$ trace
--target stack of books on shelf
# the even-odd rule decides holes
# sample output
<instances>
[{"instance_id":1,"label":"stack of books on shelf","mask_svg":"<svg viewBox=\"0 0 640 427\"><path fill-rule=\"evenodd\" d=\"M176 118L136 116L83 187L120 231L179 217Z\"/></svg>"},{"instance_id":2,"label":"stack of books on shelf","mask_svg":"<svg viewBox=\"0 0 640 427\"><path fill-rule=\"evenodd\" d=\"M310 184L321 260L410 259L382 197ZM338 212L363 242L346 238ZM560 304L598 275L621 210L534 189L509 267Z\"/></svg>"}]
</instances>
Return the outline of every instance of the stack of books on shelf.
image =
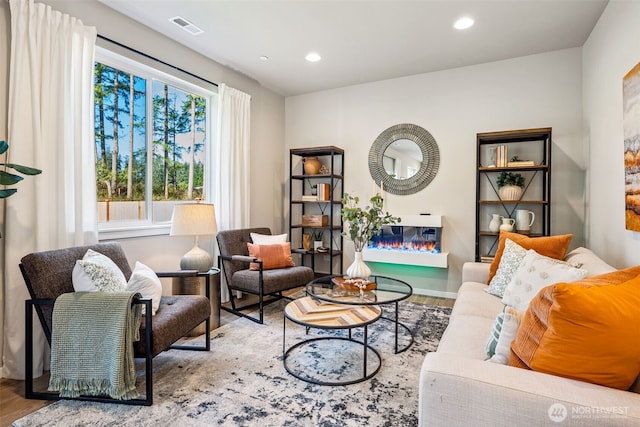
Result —
<instances>
[{"instance_id":1,"label":"stack of books on shelf","mask_svg":"<svg viewBox=\"0 0 640 427\"><path fill-rule=\"evenodd\" d=\"M496 147L496 167L507 167L508 159L508 147L505 145L501 145Z\"/></svg>"},{"instance_id":2,"label":"stack of books on shelf","mask_svg":"<svg viewBox=\"0 0 640 427\"><path fill-rule=\"evenodd\" d=\"M320 183L317 188L318 188L317 192L318 196L318 201L329 201L331 196L330 187L331 186L327 183Z\"/></svg>"},{"instance_id":3,"label":"stack of books on shelf","mask_svg":"<svg viewBox=\"0 0 640 427\"><path fill-rule=\"evenodd\" d=\"M318 196L316 195L302 195L301 201L316 201L318 200Z\"/></svg>"}]
</instances>

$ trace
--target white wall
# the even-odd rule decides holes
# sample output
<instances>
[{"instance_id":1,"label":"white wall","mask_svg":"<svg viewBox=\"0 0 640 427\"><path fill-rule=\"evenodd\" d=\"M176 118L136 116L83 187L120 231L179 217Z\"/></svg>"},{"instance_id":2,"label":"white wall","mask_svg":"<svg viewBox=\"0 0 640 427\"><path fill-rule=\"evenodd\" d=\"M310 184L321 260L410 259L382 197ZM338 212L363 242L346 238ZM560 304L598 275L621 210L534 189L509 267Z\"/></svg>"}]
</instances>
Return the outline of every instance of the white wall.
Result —
<instances>
[{"instance_id":1,"label":"white wall","mask_svg":"<svg viewBox=\"0 0 640 427\"><path fill-rule=\"evenodd\" d=\"M449 252L449 269L394 267L377 264L373 265L374 272L405 277L419 292L437 295L457 292L462 263L474 259L476 133L482 132L543 127L553 127L552 180L552 233L574 233L573 247L583 245L584 195L584 163L581 136L581 50L576 48L480 65L365 84L287 98L285 102L286 132L286 148L335 145L346 150L345 190L367 199L372 191L372 181L368 169L368 153L372 143L383 130L398 123L414 123L427 129L437 141L441 157L440 169L432 184L413 196L387 196L387 208L394 214L428 212L444 215L442 250ZM348 241L345 268L353 261L353 247Z\"/></svg>"},{"instance_id":2,"label":"white wall","mask_svg":"<svg viewBox=\"0 0 640 427\"><path fill-rule=\"evenodd\" d=\"M584 144L589 147L587 212L587 238L589 246L609 263L619 268L640 263L640 233L625 230L623 138L622 82L625 74L640 61L640 2L617 1L609 3L583 48Z\"/></svg>"},{"instance_id":3,"label":"white wall","mask_svg":"<svg viewBox=\"0 0 640 427\"><path fill-rule=\"evenodd\" d=\"M256 172L251 177L251 203L250 220L252 225L272 227L273 232L283 231L283 184L281 171L284 166L281 154L284 150L284 98L261 86L258 82L213 61L114 11L95 0L39 0L55 9L81 19L84 24L95 26L99 34L170 63L216 83L224 83L251 95L251 160L247 167ZM191 239L160 236L120 240L131 261L139 260L155 268L167 270L177 268L181 256L194 245ZM214 250L215 242L211 239L201 241L202 246ZM2 6L9 15L9 6L4 1Z\"/></svg>"}]
</instances>

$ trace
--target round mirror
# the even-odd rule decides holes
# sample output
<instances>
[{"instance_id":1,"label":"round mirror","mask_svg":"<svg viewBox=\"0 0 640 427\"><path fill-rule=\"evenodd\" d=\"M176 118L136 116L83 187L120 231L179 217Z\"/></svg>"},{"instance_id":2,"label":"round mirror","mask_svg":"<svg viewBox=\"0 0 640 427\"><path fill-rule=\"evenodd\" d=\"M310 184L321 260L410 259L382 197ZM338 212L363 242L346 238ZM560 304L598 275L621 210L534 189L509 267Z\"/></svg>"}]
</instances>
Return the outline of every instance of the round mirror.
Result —
<instances>
[{"instance_id":1,"label":"round mirror","mask_svg":"<svg viewBox=\"0 0 640 427\"><path fill-rule=\"evenodd\" d=\"M419 146L411 140L407 139L401 139L391 143L386 149L383 155L383 164L386 173L393 178L400 180L408 179L416 175L423 161L423 156Z\"/></svg>"},{"instance_id":2,"label":"round mirror","mask_svg":"<svg viewBox=\"0 0 640 427\"><path fill-rule=\"evenodd\" d=\"M436 141L428 131L419 126L412 124L399 124L391 127L382 132L374 142L369 153L369 169L372 177L378 186L382 183L385 191L397 195L406 195L415 193L426 187L433 179L437 173L439 166L439 152Z\"/></svg>"}]
</instances>

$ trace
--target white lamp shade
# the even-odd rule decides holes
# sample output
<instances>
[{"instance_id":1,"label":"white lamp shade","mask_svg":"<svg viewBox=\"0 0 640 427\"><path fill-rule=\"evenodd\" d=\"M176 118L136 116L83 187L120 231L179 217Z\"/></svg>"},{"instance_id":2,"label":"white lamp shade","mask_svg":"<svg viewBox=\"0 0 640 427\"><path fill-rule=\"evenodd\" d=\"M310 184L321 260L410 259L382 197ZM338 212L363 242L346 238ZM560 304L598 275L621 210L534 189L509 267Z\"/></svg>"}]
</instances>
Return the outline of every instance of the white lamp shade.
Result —
<instances>
[{"instance_id":1,"label":"white lamp shade","mask_svg":"<svg viewBox=\"0 0 640 427\"><path fill-rule=\"evenodd\" d=\"M180 204L174 205L171 223L170 235L175 236L185 236L190 235L194 236L205 235L214 235L217 231L214 206L213 204L199 203L190 203L188 204Z\"/></svg>"}]
</instances>

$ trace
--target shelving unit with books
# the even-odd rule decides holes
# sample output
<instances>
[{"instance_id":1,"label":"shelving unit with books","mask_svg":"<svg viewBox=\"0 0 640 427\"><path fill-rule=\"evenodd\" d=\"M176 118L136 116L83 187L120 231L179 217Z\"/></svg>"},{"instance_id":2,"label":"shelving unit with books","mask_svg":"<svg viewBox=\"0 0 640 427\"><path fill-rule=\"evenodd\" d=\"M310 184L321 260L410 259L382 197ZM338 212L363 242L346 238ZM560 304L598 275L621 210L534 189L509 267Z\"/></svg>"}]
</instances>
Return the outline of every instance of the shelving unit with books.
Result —
<instances>
[{"instance_id":1,"label":"shelving unit with books","mask_svg":"<svg viewBox=\"0 0 640 427\"><path fill-rule=\"evenodd\" d=\"M297 255L301 265L310 266L318 276L343 273L343 241L342 232L341 203L344 192L344 150L334 146L324 146L322 147L290 149L289 196L289 233L293 255ZM326 167L317 174L305 174L304 159L316 157ZM322 248L313 249L313 242L308 249L304 247L304 235L313 235L322 233ZM316 191L312 195L312 189L315 185Z\"/></svg>"},{"instance_id":2,"label":"shelving unit with books","mask_svg":"<svg viewBox=\"0 0 640 427\"><path fill-rule=\"evenodd\" d=\"M499 232L489 231L489 223L494 213L506 218L515 218L516 209L530 209L535 215L534 225L526 233L532 236L543 236L550 235L551 205L551 162L552 128L537 128L532 129L477 133L476 212L476 224L475 259L479 262L491 262L497 248ZM525 178L525 184L521 197L517 200L501 200L498 190L497 179L501 172L519 173Z\"/></svg>"}]
</instances>

